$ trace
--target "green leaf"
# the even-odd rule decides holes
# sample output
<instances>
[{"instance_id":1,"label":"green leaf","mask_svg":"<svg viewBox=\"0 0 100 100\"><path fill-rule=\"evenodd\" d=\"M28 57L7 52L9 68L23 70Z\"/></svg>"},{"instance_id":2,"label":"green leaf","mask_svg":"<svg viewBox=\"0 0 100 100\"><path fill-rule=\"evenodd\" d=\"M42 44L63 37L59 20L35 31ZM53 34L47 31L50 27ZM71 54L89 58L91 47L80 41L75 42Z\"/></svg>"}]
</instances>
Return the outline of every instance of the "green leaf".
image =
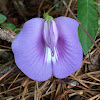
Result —
<instances>
[{"instance_id":1,"label":"green leaf","mask_svg":"<svg viewBox=\"0 0 100 100\"><path fill-rule=\"evenodd\" d=\"M98 7L99 15L100 13L100 5L99 3Z\"/></svg>"},{"instance_id":2,"label":"green leaf","mask_svg":"<svg viewBox=\"0 0 100 100\"><path fill-rule=\"evenodd\" d=\"M14 24L10 23L4 23L3 25L10 29L10 30L14 31L16 28L16 26ZM3 29L7 29L5 27L1 26Z\"/></svg>"},{"instance_id":3,"label":"green leaf","mask_svg":"<svg viewBox=\"0 0 100 100\"><path fill-rule=\"evenodd\" d=\"M15 32L17 34L22 30L20 29L16 29Z\"/></svg>"},{"instance_id":4,"label":"green leaf","mask_svg":"<svg viewBox=\"0 0 100 100\"><path fill-rule=\"evenodd\" d=\"M98 15L97 11L93 2L93 0L78 0L78 18L81 23L90 35L91 36L93 40L95 40L98 29ZM79 25L78 33L79 35L79 40L80 40L83 50L84 54L88 54L87 53L91 47L93 43L91 41L87 35L85 33Z\"/></svg>"},{"instance_id":5,"label":"green leaf","mask_svg":"<svg viewBox=\"0 0 100 100\"><path fill-rule=\"evenodd\" d=\"M0 23L4 22L7 18L5 18L7 17L1 14L0 15Z\"/></svg>"}]
</instances>

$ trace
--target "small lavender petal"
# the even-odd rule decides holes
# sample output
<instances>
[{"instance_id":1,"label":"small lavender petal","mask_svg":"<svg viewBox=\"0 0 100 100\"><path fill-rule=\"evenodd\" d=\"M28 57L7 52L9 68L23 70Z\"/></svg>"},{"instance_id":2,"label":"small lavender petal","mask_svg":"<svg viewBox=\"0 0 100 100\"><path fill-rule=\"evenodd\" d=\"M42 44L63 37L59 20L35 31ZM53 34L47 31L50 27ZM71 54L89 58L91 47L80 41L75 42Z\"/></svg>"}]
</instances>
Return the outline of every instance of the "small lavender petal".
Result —
<instances>
[{"instance_id":1,"label":"small lavender petal","mask_svg":"<svg viewBox=\"0 0 100 100\"><path fill-rule=\"evenodd\" d=\"M55 22L52 20L50 21L50 25L49 27L48 21L48 20L44 22L44 28L43 33L44 31L43 35L45 42L45 43L51 50L53 55L54 49L55 45L56 46L58 38L58 34Z\"/></svg>"},{"instance_id":2,"label":"small lavender petal","mask_svg":"<svg viewBox=\"0 0 100 100\"><path fill-rule=\"evenodd\" d=\"M42 35L42 30L44 22L44 19L39 18L35 18L33 19L32 19L25 23L22 30L21 31L17 36L15 40L13 41L12 45L12 49L14 53L15 61L18 66L22 71L25 74L32 79L38 81L43 81L47 80L51 77L52 73L52 68L50 67L52 67L50 62L46 62L45 60L45 56L46 50L44 41Z\"/></svg>"},{"instance_id":3,"label":"small lavender petal","mask_svg":"<svg viewBox=\"0 0 100 100\"><path fill-rule=\"evenodd\" d=\"M53 57L54 55L54 47L56 46L58 39L58 34L56 25L54 21L52 20L51 19L50 26L50 32L51 44L51 49Z\"/></svg>"},{"instance_id":4,"label":"small lavender petal","mask_svg":"<svg viewBox=\"0 0 100 100\"><path fill-rule=\"evenodd\" d=\"M51 42L50 37L49 26L48 21L47 19L44 23L43 32L43 37L46 45L50 47Z\"/></svg>"},{"instance_id":5,"label":"small lavender petal","mask_svg":"<svg viewBox=\"0 0 100 100\"><path fill-rule=\"evenodd\" d=\"M56 22L59 37L58 38L57 47L56 45L57 51L57 58L58 60L54 63L53 64L53 75L58 78L64 78L68 76L77 70L78 70L82 63L83 54L81 45L78 38L78 23L73 19L65 17L59 17L55 19L54 18L55 24Z\"/></svg>"},{"instance_id":6,"label":"small lavender petal","mask_svg":"<svg viewBox=\"0 0 100 100\"><path fill-rule=\"evenodd\" d=\"M56 25L54 21L52 20L51 19L50 28L50 33L51 41L51 45L56 46L58 38L58 34Z\"/></svg>"}]
</instances>

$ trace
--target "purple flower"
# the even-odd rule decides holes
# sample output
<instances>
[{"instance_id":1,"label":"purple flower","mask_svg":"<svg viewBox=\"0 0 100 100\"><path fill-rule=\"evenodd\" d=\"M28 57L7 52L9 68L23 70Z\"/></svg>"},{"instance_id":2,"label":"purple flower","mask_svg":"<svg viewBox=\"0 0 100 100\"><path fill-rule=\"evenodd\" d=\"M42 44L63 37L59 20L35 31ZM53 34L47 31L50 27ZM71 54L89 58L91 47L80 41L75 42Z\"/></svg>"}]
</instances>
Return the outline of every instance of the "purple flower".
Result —
<instances>
[{"instance_id":1,"label":"purple flower","mask_svg":"<svg viewBox=\"0 0 100 100\"><path fill-rule=\"evenodd\" d=\"M23 28L19 34L16 37L12 44L12 49L14 53L15 61L18 66L21 70L23 72L29 77L37 81L43 81L47 80L53 75L58 78L64 78L68 76L77 70L81 66L82 62L83 55L82 48L79 41L78 36L78 23L74 19L66 17L60 17L53 19L50 21L50 25L48 24L48 20L45 21L44 19L40 18L34 18L28 21L24 24Z\"/></svg>"}]
</instances>

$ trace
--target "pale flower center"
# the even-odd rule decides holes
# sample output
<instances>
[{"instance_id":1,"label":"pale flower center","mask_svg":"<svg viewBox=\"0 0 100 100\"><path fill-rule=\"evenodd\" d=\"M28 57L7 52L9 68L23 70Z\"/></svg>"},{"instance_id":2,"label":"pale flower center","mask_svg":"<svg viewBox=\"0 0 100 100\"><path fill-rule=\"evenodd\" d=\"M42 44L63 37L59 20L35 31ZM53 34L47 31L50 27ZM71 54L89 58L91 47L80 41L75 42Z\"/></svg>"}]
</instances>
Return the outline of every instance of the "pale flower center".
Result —
<instances>
[{"instance_id":1,"label":"pale flower center","mask_svg":"<svg viewBox=\"0 0 100 100\"><path fill-rule=\"evenodd\" d=\"M57 61L57 52L56 47L58 38L58 34L56 24L52 19L49 26L48 21L47 19L44 23L44 26L43 37L45 41L46 51L45 58L47 62L50 62L52 60L54 63L55 61L56 59Z\"/></svg>"}]
</instances>

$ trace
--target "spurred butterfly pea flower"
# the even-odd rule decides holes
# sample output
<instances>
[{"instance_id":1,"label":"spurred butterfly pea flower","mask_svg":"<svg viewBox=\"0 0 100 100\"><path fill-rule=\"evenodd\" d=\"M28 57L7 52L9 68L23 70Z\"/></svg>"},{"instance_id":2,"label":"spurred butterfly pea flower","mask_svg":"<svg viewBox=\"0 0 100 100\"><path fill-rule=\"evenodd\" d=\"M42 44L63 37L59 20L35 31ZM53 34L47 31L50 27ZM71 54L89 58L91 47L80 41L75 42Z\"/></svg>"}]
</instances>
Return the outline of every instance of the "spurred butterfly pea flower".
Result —
<instances>
[{"instance_id":1,"label":"spurred butterfly pea flower","mask_svg":"<svg viewBox=\"0 0 100 100\"><path fill-rule=\"evenodd\" d=\"M83 55L81 44L80 44L78 36L78 27L79 25L76 20L66 17L60 17L53 19L50 20L49 21L47 17L47 20L40 18L34 18L26 22L23 27L21 31L16 37L12 44L12 49L14 53L15 61L17 65L21 70L25 74L32 79L38 81L44 81L49 79L52 75L52 74L57 78L64 78L68 76L77 70L81 66Z\"/></svg>"}]
</instances>

